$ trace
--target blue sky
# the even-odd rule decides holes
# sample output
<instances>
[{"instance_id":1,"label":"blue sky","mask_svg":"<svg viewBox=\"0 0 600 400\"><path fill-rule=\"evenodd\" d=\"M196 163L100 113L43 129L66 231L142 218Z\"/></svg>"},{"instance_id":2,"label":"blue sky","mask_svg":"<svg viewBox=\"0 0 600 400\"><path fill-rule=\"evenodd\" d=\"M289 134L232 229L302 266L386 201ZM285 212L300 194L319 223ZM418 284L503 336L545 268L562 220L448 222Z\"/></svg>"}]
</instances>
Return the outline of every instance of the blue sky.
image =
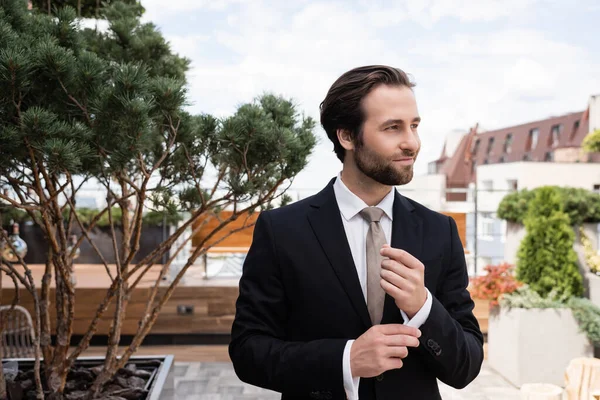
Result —
<instances>
[{"instance_id":1,"label":"blue sky","mask_svg":"<svg viewBox=\"0 0 600 400\"><path fill-rule=\"evenodd\" d=\"M484 129L493 129L585 109L589 95L600 93L600 43L597 25L600 20L600 3L596 0L424 0L375 1L191 0L141 0L147 10L145 20L154 22L170 42L174 50L193 60L189 78L190 110L224 116L232 113L237 106L267 91L293 98L302 111L318 120L318 105L335 79L346 70L365 64L390 64L401 68L414 76L418 104L423 121L420 128L422 151L416 168L418 173L425 173L427 162L438 157L446 134L455 129L466 130L477 123ZM318 189L340 170L341 165L332 152L332 146L319 126L320 142L307 167L295 180L294 188Z\"/></svg>"}]
</instances>

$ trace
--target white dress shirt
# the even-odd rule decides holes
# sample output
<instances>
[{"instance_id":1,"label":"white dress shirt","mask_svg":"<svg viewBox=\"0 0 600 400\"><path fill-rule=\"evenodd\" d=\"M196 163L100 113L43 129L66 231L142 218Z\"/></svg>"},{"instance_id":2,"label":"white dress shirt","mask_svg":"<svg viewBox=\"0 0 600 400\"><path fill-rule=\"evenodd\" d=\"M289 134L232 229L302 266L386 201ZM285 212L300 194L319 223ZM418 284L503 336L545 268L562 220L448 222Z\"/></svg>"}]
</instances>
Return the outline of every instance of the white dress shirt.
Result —
<instances>
[{"instance_id":1,"label":"white dress shirt","mask_svg":"<svg viewBox=\"0 0 600 400\"><path fill-rule=\"evenodd\" d=\"M366 248L366 238L370 224L359 214L361 210L368 206L364 201L350 191L342 181L340 173L333 186L335 196L342 218L343 224L357 271L363 294L367 299L366 286L367 275ZM359 377L353 378L351 371L350 357L353 340L349 340L346 345L343 356L343 374L344 386L348 400L358 400ZM395 199L395 188L376 206L384 211L380 224L389 245L391 241L394 197ZM427 299L420 311L410 320L405 312L400 310L405 325L419 328L427 319L431 310L432 303L431 294L427 290Z\"/></svg>"}]
</instances>

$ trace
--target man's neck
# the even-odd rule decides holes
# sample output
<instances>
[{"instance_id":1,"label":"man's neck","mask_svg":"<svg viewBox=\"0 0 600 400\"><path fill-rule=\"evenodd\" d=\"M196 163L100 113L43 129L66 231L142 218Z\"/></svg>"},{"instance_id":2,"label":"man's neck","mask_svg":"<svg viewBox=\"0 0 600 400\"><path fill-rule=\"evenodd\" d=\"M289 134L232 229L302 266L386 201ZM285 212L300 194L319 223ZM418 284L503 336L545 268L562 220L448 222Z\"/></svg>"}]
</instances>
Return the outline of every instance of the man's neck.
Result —
<instances>
[{"instance_id":1,"label":"man's neck","mask_svg":"<svg viewBox=\"0 0 600 400\"><path fill-rule=\"evenodd\" d=\"M348 189L367 204L369 206L374 206L380 203L389 193L392 188L391 186L383 185L366 176L355 167L344 165L341 175L341 179Z\"/></svg>"}]
</instances>

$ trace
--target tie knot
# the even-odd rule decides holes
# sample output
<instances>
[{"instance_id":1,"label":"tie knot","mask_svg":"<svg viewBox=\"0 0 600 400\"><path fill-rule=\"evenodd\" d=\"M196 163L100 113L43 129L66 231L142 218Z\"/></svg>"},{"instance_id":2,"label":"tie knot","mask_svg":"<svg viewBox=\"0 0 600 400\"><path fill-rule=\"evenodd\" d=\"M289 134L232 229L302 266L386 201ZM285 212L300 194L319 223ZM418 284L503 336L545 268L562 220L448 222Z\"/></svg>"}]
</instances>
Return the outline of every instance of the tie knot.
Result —
<instances>
[{"instance_id":1,"label":"tie knot","mask_svg":"<svg viewBox=\"0 0 600 400\"><path fill-rule=\"evenodd\" d=\"M381 219L383 215L384 211L381 209L377 207L367 207L360 211L361 216L369 223L374 222L379 222Z\"/></svg>"}]
</instances>

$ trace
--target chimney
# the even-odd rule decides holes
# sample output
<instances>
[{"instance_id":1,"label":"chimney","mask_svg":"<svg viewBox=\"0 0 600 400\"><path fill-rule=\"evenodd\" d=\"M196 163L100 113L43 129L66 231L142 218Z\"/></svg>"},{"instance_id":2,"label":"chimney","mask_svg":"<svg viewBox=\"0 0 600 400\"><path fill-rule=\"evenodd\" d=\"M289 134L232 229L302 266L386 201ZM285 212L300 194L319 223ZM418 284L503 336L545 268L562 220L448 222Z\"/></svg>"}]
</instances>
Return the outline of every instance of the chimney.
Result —
<instances>
[{"instance_id":1,"label":"chimney","mask_svg":"<svg viewBox=\"0 0 600 400\"><path fill-rule=\"evenodd\" d=\"M589 132L593 132L600 129L600 94L590 96L588 105L589 121Z\"/></svg>"}]
</instances>

